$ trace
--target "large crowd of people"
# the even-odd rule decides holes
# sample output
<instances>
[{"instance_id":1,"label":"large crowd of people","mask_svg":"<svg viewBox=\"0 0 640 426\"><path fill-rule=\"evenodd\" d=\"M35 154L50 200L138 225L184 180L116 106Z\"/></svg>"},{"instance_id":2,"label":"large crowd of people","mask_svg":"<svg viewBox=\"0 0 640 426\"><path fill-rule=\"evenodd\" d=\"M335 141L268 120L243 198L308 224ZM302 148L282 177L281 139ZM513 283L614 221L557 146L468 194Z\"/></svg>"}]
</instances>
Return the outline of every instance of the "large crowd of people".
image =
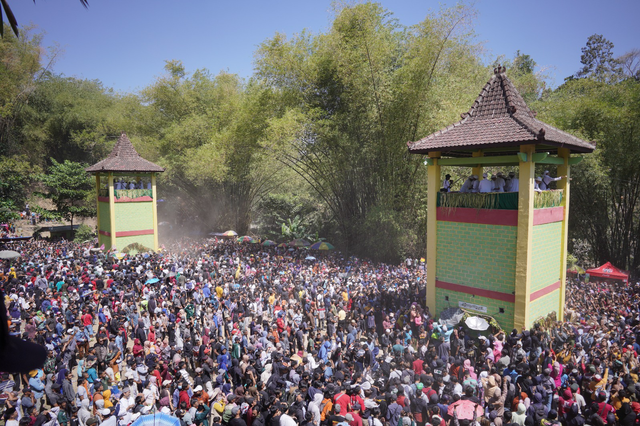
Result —
<instances>
[{"instance_id":1,"label":"large crowd of people","mask_svg":"<svg viewBox=\"0 0 640 426\"><path fill-rule=\"evenodd\" d=\"M165 414L179 419L181 426L468 426L633 425L640 414L637 341L640 289L632 284L570 282L567 294L567 322L544 321L529 330L491 330L478 334L465 329L463 323L447 328L425 305L425 264L411 259L395 267L331 253L310 258L306 250L267 247L212 239L179 241L160 253L132 255L119 259L71 242L31 241L13 244L22 258L3 265L0 277L11 333L46 347L48 355L42 367L24 373L0 372L0 400L6 426L128 426L146 414Z\"/></svg>"}]
</instances>

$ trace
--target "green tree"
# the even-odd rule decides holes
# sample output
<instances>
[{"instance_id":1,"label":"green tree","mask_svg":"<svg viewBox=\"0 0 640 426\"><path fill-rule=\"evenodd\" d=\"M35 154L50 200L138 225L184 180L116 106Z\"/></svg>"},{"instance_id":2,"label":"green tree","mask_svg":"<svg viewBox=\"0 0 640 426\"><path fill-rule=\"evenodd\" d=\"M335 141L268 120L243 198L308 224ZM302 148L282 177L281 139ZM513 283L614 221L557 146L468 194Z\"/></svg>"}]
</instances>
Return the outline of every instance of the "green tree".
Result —
<instances>
[{"instance_id":1,"label":"green tree","mask_svg":"<svg viewBox=\"0 0 640 426\"><path fill-rule=\"evenodd\" d=\"M406 142L415 140L449 124L471 103L488 74L477 59L477 50L467 26L474 13L462 6L429 16L417 26L404 27L378 4L366 3L337 9L335 18L328 32L312 36L306 32L289 39L279 34L263 43L257 53L257 76L277 94L286 112L271 119L262 144L280 161L300 175L318 195L334 218L342 245L353 251L381 259L394 260L406 253L417 253L424 248L424 214L425 168L420 157L407 155Z\"/></svg>"},{"instance_id":2,"label":"green tree","mask_svg":"<svg viewBox=\"0 0 640 426\"><path fill-rule=\"evenodd\" d=\"M48 199L54 204L56 213L71 223L71 228L75 217L90 217L96 214L91 199L93 192L92 180L85 171L87 165L66 160L60 163L54 159L50 159L52 164L47 173L42 175L40 179L47 191L40 195Z\"/></svg>"},{"instance_id":3,"label":"green tree","mask_svg":"<svg viewBox=\"0 0 640 426\"><path fill-rule=\"evenodd\" d=\"M583 66L575 75L579 78L589 77L602 82L616 80L621 75L622 69L619 61L613 55L614 44L602 35L598 34L589 36L586 46L582 48L581 62Z\"/></svg>"},{"instance_id":4,"label":"green tree","mask_svg":"<svg viewBox=\"0 0 640 426\"><path fill-rule=\"evenodd\" d=\"M640 160L640 82L630 79L613 84L608 84L590 77L566 82L536 107L542 119L585 139L597 141L597 149L593 154L587 155L582 163L572 167L572 179L570 223L571 246L587 244L592 265L608 261L624 269L640 272L640 169L636 166Z\"/></svg>"}]
</instances>

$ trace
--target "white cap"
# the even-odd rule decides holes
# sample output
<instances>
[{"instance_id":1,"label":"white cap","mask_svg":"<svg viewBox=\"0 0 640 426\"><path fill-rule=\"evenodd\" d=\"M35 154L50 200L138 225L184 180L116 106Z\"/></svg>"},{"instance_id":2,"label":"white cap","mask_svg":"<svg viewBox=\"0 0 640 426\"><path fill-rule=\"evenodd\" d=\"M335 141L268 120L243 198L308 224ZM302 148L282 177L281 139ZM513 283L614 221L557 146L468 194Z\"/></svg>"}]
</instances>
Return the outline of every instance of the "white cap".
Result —
<instances>
[{"instance_id":1,"label":"white cap","mask_svg":"<svg viewBox=\"0 0 640 426\"><path fill-rule=\"evenodd\" d=\"M547 169L544 173L545 175L549 174L549 172Z\"/></svg>"},{"instance_id":2,"label":"white cap","mask_svg":"<svg viewBox=\"0 0 640 426\"><path fill-rule=\"evenodd\" d=\"M104 416L107 416L111 414L111 411L107 408L105 408L101 410L100 413L101 414Z\"/></svg>"},{"instance_id":3,"label":"white cap","mask_svg":"<svg viewBox=\"0 0 640 426\"><path fill-rule=\"evenodd\" d=\"M542 181L542 178L539 176L534 179L537 181Z\"/></svg>"},{"instance_id":4,"label":"white cap","mask_svg":"<svg viewBox=\"0 0 640 426\"><path fill-rule=\"evenodd\" d=\"M198 392L203 390L202 386L199 385L194 388L194 392Z\"/></svg>"}]
</instances>

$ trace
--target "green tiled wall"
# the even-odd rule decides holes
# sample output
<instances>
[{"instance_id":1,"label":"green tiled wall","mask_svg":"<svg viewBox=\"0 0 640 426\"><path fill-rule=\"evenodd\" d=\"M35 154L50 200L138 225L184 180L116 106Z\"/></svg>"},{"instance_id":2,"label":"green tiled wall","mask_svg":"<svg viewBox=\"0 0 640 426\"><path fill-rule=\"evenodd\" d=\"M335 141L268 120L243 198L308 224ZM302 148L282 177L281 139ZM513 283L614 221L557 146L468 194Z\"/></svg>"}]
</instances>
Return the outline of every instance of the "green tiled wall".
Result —
<instances>
[{"instance_id":1,"label":"green tiled wall","mask_svg":"<svg viewBox=\"0 0 640 426\"><path fill-rule=\"evenodd\" d=\"M562 222L557 222L548 224L533 226L533 232L532 250L531 293L546 287L559 281L560 277Z\"/></svg>"},{"instance_id":2,"label":"green tiled wall","mask_svg":"<svg viewBox=\"0 0 640 426\"><path fill-rule=\"evenodd\" d=\"M102 230L108 232L110 231L110 214L109 203L102 202L98 202L98 206L100 213L99 230Z\"/></svg>"},{"instance_id":3,"label":"green tiled wall","mask_svg":"<svg viewBox=\"0 0 640 426\"><path fill-rule=\"evenodd\" d=\"M437 255L436 276L438 280L511 294L515 288L515 271L517 228L518 227L437 221Z\"/></svg>"},{"instance_id":4,"label":"green tiled wall","mask_svg":"<svg viewBox=\"0 0 640 426\"><path fill-rule=\"evenodd\" d=\"M554 311L557 313L558 309L559 303L560 290L558 289L534 301L530 305L530 325L532 325L538 318L542 317L546 317L547 314Z\"/></svg>"},{"instance_id":5,"label":"green tiled wall","mask_svg":"<svg viewBox=\"0 0 640 426\"><path fill-rule=\"evenodd\" d=\"M116 229L118 232L125 231L136 231L153 229L153 214L152 210L153 206L152 202L128 202L124 203L115 203Z\"/></svg>"}]
</instances>

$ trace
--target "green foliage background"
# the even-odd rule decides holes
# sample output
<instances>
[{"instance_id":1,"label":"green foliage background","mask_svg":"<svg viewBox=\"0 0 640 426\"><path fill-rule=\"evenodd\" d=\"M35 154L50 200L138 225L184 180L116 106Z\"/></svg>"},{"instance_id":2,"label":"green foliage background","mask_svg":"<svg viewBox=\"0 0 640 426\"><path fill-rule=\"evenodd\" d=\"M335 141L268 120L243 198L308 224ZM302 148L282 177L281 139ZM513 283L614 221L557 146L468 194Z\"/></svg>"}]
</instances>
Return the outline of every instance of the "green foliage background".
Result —
<instances>
[{"instance_id":1,"label":"green foliage background","mask_svg":"<svg viewBox=\"0 0 640 426\"><path fill-rule=\"evenodd\" d=\"M36 31L22 31L19 40L8 30L0 41L0 211L6 217L22 207L36 189L66 187L59 175L98 161L109 153L121 131L125 130L141 155L167 168L158 181L163 200L160 220L168 221L180 233L234 230L240 235L251 233L278 240L295 236L322 237L347 252L394 262L405 256L423 257L426 245L426 169L420 156L408 155L406 145L458 120L460 113L467 111L497 64L505 65L514 84L542 120L598 144L598 150L573 170L571 218L572 261L587 267L606 260L637 272L640 267L640 225L638 201L640 196L639 143L640 100L638 50L617 59L612 56L613 45L602 35L591 36L582 51L583 67L554 91L546 86L547 75L528 54L518 51L511 57L487 58L473 33L474 9L463 5L432 13L416 26L404 26L377 3L361 3L334 8L332 25L323 33L275 34L255 50L255 74L246 80L225 71L215 75L206 70L186 70L179 59L168 60L159 77L137 93L116 93L98 81L64 77L51 72L58 52L42 48L41 37ZM57 206L59 214L91 215L84 193ZM469 170L449 167L453 179L463 179ZM86 182L77 181L76 190L88 191Z\"/></svg>"}]
</instances>

